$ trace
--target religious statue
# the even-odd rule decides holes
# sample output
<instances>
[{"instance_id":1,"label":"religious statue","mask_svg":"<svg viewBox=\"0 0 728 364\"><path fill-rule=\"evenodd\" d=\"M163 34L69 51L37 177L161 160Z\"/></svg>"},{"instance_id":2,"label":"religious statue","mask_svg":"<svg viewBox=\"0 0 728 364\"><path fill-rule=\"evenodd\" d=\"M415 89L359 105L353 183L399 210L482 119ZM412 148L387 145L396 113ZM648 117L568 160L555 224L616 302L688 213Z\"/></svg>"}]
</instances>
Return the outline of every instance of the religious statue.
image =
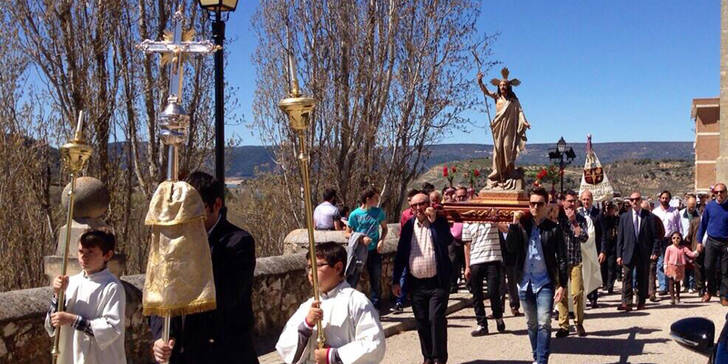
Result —
<instances>
[{"instance_id":1,"label":"religious statue","mask_svg":"<svg viewBox=\"0 0 728 364\"><path fill-rule=\"evenodd\" d=\"M496 115L490 122L493 139L492 171L488 176L487 189L493 189L514 190L523 189L522 171L515 168L515 161L521 151L525 150L525 143L527 139L525 133L530 126L526 119L518 99L513 91L512 87L520 85L520 81L516 78L508 80L509 71L505 66L501 71L502 79L493 78L490 83L497 87L496 92L490 92L482 81L483 74L479 72L477 76L479 86L485 95L494 98L496 105Z\"/></svg>"}]
</instances>

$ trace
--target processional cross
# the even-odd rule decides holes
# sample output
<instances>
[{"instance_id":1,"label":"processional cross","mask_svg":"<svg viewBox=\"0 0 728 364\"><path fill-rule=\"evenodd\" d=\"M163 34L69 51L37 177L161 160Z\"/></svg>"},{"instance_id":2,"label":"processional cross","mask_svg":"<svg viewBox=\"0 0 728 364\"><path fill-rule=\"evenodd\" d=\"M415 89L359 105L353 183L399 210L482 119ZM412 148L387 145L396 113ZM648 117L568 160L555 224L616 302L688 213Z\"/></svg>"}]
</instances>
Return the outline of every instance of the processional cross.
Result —
<instances>
[{"instance_id":1,"label":"processional cross","mask_svg":"<svg viewBox=\"0 0 728 364\"><path fill-rule=\"evenodd\" d=\"M174 32L165 31L163 40L159 41L147 39L137 45L137 48L145 52L145 54L162 53L162 65L169 64L169 95L166 106L159 116L160 136L163 143L168 146L167 181L177 181L179 169L179 146L186 140L189 124L189 117L185 112L181 105L183 93L184 75L184 62L187 55L192 54L210 54L221 49L209 40L201 41L192 41L195 34L193 28L184 32L182 28L184 20L182 9L180 5L173 16ZM169 340L170 332L171 311L162 312L164 319L162 339L166 344ZM168 198L172 201L172 192ZM208 275L212 278L211 270ZM207 253L209 259L209 249Z\"/></svg>"},{"instance_id":2,"label":"processional cross","mask_svg":"<svg viewBox=\"0 0 728 364\"><path fill-rule=\"evenodd\" d=\"M168 103L160 117L161 137L164 144L170 146L169 156L175 158L170 160L168 171L168 180L177 180L177 165L176 148L186 137L189 119L181 106L184 80L184 62L187 54L210 54L222 48L208 40L200 41L193 41L195 34L194 29L182 30L184 19L181 7L173 15L174 29L173 33L168 30L164 32L163 40L159 41L147 39L136 46L147 54L162 53L161 65L170 64L169 75L169 92Z\"/></svg>"}]
</instances>

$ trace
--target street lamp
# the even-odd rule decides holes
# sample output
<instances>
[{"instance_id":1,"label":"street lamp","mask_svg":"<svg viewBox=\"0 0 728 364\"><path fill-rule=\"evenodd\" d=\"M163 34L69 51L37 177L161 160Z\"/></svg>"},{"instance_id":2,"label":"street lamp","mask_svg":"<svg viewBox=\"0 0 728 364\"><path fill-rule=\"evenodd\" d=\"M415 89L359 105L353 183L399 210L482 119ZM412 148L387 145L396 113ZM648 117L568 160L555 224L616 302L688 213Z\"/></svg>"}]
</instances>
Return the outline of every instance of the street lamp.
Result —
<instances>
[{"instance_id":1,"label":"street lamp","mask_svg":"<svg viewBox=\"0 0 728 364\"><path fill-rule=\"evenodd\" d=\"M549 152L549 157L554 163L558 162L559 166L560 182L560 190L563 195L564 190L563 186L564 180L564 170L565 166L571 163L575 158L575 154L572 148L566 144L566 142L562 136L557 143L554 150Z\"/></svg>"},{"instance_id":2,"label":"street lamp","mask_svg":"<svg viewBox=\"0 0 728 364\"><path fill-rule=\"evenodd\" d=\"M207 10L210 16L213 17L212 27L213 39L215 44L221 48L214 54L215 72L215 178L225 184L224 157L224 147L225 143L224 132L224 79L223 46L225 35L225 25L224 21L227 20L227 16L223 17L225 13L235 11L238 0L199 0L199 4L203 10Z\"/></svg>"}]
</instances>

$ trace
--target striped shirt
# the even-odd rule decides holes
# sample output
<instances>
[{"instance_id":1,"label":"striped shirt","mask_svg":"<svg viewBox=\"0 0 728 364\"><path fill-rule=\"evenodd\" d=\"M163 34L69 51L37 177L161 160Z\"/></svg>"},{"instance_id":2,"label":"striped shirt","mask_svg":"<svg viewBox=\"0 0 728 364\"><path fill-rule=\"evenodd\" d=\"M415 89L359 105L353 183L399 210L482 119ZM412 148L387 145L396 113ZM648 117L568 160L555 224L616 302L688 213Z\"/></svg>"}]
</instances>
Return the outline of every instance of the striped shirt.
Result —
<instances>
[{"instance_id":1,"label":"striped shirt","mask_svg":"<svg viewBox=\"0 0 728 364\"><path fill-rule=\"evenodd\" d=\"M412 235L409 263L410 274L415 277L421 279L429 278L433 277L437 274L437 270L435 254L429 221L421 222L415 218L413 226L414 232Z\"/></svg>"},{"instance_id":2,"label":"striped shirt","mask_svg":"<svg viewBox=\"0 0 728 364\"><path fill-rule=\"evenodd\" d=\"M499 234L496 224L491 223L463 223L462 240L465 242L471 242L470 253L470 265L498 261L503 261Z\"/></svg>"}]
</instances>

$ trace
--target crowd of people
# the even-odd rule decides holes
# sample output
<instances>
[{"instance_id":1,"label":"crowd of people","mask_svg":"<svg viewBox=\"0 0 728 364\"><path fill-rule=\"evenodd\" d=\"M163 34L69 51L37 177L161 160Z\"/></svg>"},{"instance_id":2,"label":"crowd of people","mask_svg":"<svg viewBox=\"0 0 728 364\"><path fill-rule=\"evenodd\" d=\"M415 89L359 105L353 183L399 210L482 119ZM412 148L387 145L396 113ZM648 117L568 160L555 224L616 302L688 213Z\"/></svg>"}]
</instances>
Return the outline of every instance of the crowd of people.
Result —
<instances>
[{"instance_id":1,"label":"crowd of people","mask_svg":"<svg viewBox=\"0 0 728 364\"><path fill-rule=\"evenodd\" d=\"M506 331L504 319L506 296L512 316L525 316L534 363L548 363L553 318L559 319L555 339L568 336L572 317L577 336L586 336L584 309L598 307L599 295L615 294L615 281L622 280L620 311L645 310L647 300L657 302L669 295L670 305L680 304L681 293L696 294L706 303L716 296L720 304L728 307L728 204L725 184L719 183L712 188L712 196L685 195L681 199L664 190L657 198L657 206L636 191L627 198L595 203L591 191L550 194L540 187L529 192L528 213L516 212L511 222L447 222L442 204L468 201L475 193L464 187L435 190L431 184L407 192L408 207L401 213L399 233L392 274L393 312L401 312L409 300L414 314L424 364L440 364L448 362L446 310L449 296L464 284L471 293L475 319L473 337L490 334L488 320L493 320L498 333ZM339 211L335 189L327 189L313 214L316 229L344 230L349 242L346 248L334 242L317 245L315 273L309 258L308 280L316 274L321 298L304 301L285 326L275 347L286 363L374 363L382 361L386 347L379 315L381 310L382 248L388 232L386 215L379 205L379 192L371 188L361 192L359 206L347 215ZM228 222L223 204L224 185L205 173L193 173L188 180L203 197L217 296L216 310L172 318L170 341L161 340L162 320L153 316L149 323L155 340L151 350L157 363L257 363L252 333L254 321L250 296L255 259L253 237ZM89 230L78 241L78 259L83 271L74 277L59 276L52 283L54 293L45 323L50 336L61 326L73 328L62 331L62 362L124 363L124 288L105 266L113 255L115 240L110 231ZM365 268L369 276L369 298L355 289ZM56 312L56 296L65 289L66 311ZM325 333L325 346L317 345L317 322ZM484 301L489 298L491 314L487 316Z\"/></svg>"},{"instance_id":2,"label":"crowd of people","mask_svg":"<svg viewBox=\"0 0 728 364\"><path fill-rule=\"evenodd\" d=\"M488 319L494 320L498 333L506 330L503 318L507 296L512 316L525 315L535 363L548 362L552 318L557 318L558 326L554 338L569 336L571 318L577 336L588 336L584 323L584 310L599 308L599 296L615 294L615 281L622 280L620 311L645 310L647 300L658 302L669 297L670 305L680 304L680 293L697 294L704 303L717 296L721 305L728 306L728 254L724 253L728 239L728 208L724 184L718 183L712 189L712 196L687 194L675 199L669 191L663 191L653 200L633 191L626 199L617 198L596 203L590 191L557 193L536 189L530 193L529 214L515 218L512 223L448 223L441 212L443 203L467 201L475 192L464 187L436 189L430 184L407 192L408 208L401 212L399 239L393 274L394 313L400 312L410 296L425 364L443 363L447 361L447 326L445 310L449 293L457 292L459 283L464 283L471 294L476 326L470 335L479 336L490 334ZM384 213L377 206L378 194L371 189L362 194L358 213L352 213L348 221L367 216L367 223L346 226L346 217L342 227L349 233L360 233L375 258L377 269L368 269L372 282L381 280L380 237L373 232L372 226L386 226ZM371 298L376 310L380 309L378 283L371 283ZM491 314L486 316L484 301L490 299ZM327 218L340 219L340 214L332 213Z\"/></svg>"}]
</instances>

